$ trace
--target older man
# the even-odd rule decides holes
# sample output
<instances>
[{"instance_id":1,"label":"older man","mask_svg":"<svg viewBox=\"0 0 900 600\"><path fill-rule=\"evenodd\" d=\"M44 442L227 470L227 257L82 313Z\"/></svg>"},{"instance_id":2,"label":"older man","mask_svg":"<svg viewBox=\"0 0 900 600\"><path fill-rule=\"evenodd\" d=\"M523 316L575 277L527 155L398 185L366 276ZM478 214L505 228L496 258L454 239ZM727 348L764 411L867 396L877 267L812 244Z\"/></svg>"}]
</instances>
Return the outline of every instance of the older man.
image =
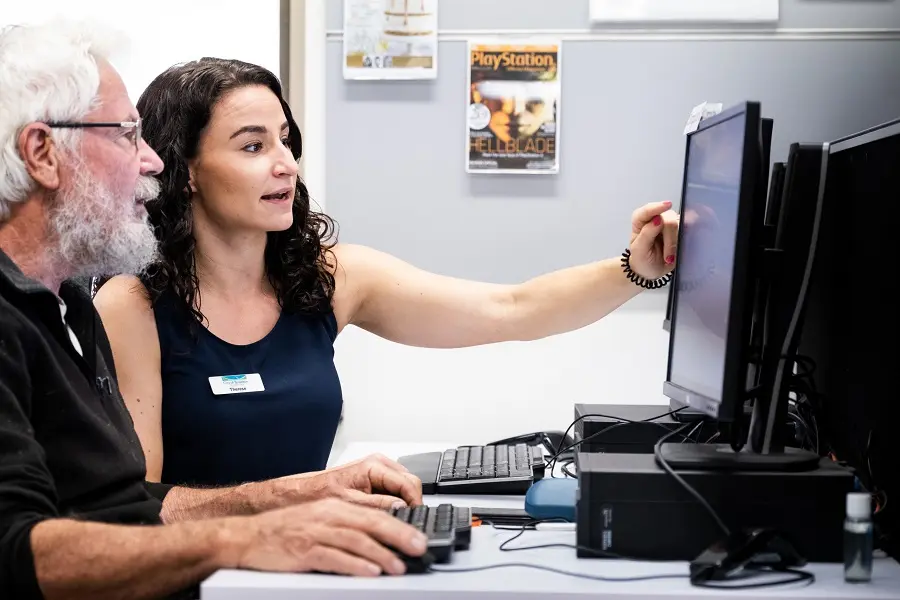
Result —
<instances>
[{"instance_id":1,"label":"older man","mask_svg":"<svg viewBox=\"0 0 900 600\"><path fill-rule=\"evenodd\" d=\"M118 389L106 335L88 297L65 280L79 275L138 271L154 256L155 242L142 205L158 193L154 175L164 168L158 156L141 140L140 119L98 38L78 26L55 24L13 28L0 32L0 420L0 598L154 597L189 588L218 568L233 567L283 571L315 570L359 575L404 572L392 548L412 556L423 554L426 542L418 532L381 510L360 505L421 501L421 484L394 462L375 458L326 472L214 490L196 490L146 483L143 453Z\"/></svg>"}]
</instances>

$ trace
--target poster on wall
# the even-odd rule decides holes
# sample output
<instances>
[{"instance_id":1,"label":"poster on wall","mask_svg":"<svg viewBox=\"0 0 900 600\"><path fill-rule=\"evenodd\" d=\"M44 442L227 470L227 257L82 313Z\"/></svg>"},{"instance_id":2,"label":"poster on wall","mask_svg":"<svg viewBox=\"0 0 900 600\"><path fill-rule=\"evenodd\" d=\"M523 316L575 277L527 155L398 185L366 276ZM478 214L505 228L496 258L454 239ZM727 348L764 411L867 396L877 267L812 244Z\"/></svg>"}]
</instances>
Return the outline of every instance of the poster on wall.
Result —
<instances>
[{"instance_id":1,"label":"poster on wall","mask_svg":"<svg viewBox=\"0 0 900 600\"><path fill-rule=\"evenodd\" d=\"M555 174L559 172L559 144L561 72L561 42L541 39L511 43L507 41L469 43L468 47L466 171L471 173Z\"/></svg>"},{"instance_id":2,"label":"poster on wall","mask_svg":"<svg viewBox=\"0 0 900 600\"><path fill-rule=\"evenodd\" d=\"M674 22L767 23L777 22L779 17L779 0L590 0L589 8L591 21L598 23Z\"/></svg>"},{"instance_id":3,"label":"poster on wall","mask_svg":"<svg viewBox=\"0 0 900 600\"><path fill-rule=\"evenodd\" d=\"M343 74L345 79L382 80L433 79L437 77L438 59L437 22L438 0L344 0L343 53Z\"/></svg>"}]
</instances>

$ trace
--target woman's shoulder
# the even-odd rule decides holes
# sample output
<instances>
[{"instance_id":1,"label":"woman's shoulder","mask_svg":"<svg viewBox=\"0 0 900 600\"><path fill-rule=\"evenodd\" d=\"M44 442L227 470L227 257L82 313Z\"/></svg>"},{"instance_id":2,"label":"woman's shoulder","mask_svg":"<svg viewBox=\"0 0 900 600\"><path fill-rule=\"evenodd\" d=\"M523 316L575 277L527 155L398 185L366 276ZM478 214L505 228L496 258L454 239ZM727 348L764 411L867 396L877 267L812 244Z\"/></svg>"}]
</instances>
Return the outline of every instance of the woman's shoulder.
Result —
<instances>
[{"instance_id":1,"label":"woman's shoulder","mask_svg":"<svg viewBox=\"0 0 900 600\"><path fill-rule=\"evenodd\" d=\"M116 275L108 280L98 289L94 298L94 304L106 326L108 320L113 325L124 325L130 322L145 322L154 318L153 306L147 288L139 278L133 275Z\"/></svg>"}]
</instances>

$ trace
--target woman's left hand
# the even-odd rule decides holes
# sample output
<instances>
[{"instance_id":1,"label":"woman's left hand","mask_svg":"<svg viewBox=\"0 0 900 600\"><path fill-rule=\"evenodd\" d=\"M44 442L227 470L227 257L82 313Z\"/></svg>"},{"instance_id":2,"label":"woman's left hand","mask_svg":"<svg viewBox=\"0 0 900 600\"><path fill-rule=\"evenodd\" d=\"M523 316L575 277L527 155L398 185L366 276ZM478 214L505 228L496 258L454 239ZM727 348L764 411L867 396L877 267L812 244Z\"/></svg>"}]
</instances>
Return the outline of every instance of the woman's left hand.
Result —
<instances>
[{"instance_id":1,"label":"woman's left hand","mask_svg":"<svg viewBox=\"0 0 900 600\"><path fill-rule=\"evenodd\" d=\"M679 215L671 210L672 202L666 201L647 204L633 212L632 218L632 228L629 248L631 252L630 261L631 269L638 275L646 279L656 279L665 275L674 269L677 254L676 250L678 237Z\"/></svg>"}]
</instances>

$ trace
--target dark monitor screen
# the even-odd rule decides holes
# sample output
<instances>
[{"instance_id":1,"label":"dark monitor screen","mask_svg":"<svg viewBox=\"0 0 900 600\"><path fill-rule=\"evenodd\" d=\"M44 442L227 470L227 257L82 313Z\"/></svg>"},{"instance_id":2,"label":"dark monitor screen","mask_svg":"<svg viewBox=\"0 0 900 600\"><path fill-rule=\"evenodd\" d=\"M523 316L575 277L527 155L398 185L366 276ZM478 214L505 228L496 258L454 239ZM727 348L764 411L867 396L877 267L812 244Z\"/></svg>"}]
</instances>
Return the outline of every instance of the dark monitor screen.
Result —
<instances>
[{"instance_id":1,"label":"dark monitor screen","mask_svg":"<svg viewBox=\"0 0 900 600\"><path fill-rule=\"evenodd\" d=\"M686 157L677 271L671 312L669 362L665 392L669 397L723 420L731 420L741 407L738 386L744 387L746 375L742 345L747 344L742 333L750 286L747 280L750 224L755 207L756 187L760 172L759 104L748 103L722 113L691 134Z\"/></svg>"}]
</instances>

